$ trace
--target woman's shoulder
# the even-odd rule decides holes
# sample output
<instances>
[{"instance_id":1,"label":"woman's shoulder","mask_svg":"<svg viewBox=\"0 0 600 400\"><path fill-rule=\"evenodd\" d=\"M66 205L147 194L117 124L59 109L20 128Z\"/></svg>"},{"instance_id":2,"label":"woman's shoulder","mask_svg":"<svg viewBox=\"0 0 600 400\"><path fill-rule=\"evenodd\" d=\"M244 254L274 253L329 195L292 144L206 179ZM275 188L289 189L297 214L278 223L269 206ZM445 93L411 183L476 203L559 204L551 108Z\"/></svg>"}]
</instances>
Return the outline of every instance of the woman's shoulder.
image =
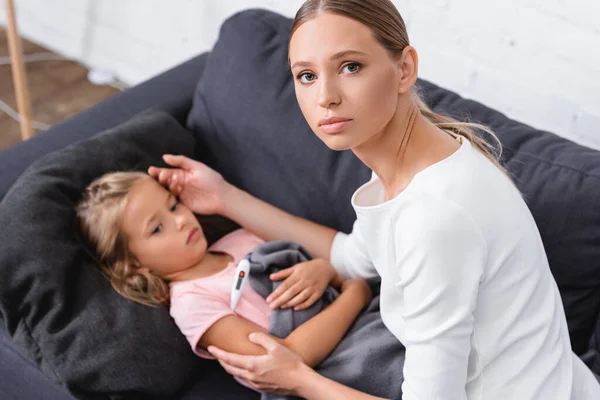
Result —
<instances>
[{"instance_id":1,"label":"woman's shoulder","mask_svg":"<svg viewBox=\"0 0 600 400\"><path fill-rule=\"evenodd\" d=\"M402 208L399 210L395 228L401 232L411 232L412 236L431 241L442 240L449 235L464 234L467 232L478 236L482 236L481 230L476 220L468 208L446 197L433 193L420 191L412 193L406 197Z\"/></svg>"},{"instance_id":2,"label":"woman's shoulder","mask_svg":"<svg viewBox=\"0 0 600 400\"><path fill-rule=\"evenodd\" d=\"M477 220L463 207L447 199L420 192L412 200L409 207L404 210L405 214L399 217L395 222L393 237L395 256L399 259L404 260L402 271L410 274L429 265L434 267L426 267L431 271L459 271L462 266L456 266L457 260L461 260L465 257L478 260L476 264L483 275L489 252L489 243Z\"/></svg>"}]
</instances>

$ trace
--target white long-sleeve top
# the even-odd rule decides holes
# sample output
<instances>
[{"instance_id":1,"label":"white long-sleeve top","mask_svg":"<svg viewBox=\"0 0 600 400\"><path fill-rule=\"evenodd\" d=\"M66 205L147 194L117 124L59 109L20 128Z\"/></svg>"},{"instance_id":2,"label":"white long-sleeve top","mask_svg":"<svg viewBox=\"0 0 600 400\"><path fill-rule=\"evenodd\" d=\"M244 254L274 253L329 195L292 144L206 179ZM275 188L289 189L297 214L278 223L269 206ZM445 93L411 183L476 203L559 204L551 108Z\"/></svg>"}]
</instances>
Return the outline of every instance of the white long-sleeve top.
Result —
<instances>
[{"instance_id":1,"label":"white long-sleeve top","mask_svg":"<svg viewBox=\"0 0 600 400\"><path fill-rule=\"evenodd\" d=\"M467 140L462 140L460 148L449 157L428 167L416 175L403 192L389 201L384 201L384 187L376 176L356 191L351 201L358 217L351 234L337 233L331 249L331 262L344 277L381 278L381 317L386 326L406 347L403 390L403 400L505 400L509 399L530 400L600 399L600 386L589 370L572 351L564 312L559 292L550 270L539 232L528 207L511 181Z\"/></svg>"}]
</instances>

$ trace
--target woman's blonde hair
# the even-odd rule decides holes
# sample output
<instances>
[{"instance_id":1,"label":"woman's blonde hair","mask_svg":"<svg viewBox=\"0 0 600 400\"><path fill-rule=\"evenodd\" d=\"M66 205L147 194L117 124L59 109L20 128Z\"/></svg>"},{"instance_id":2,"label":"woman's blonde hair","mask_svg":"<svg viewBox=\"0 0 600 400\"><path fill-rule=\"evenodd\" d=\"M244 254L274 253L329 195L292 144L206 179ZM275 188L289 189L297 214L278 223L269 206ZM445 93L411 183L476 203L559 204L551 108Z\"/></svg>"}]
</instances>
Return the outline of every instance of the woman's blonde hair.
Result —
<instances>
[{"instance_id":1,"label":"woman's blonde hair","mask_svg":"<svg viewBox=\"0 0 600 400\"><path fill-rule=\"evenodd\" d=\"M370 28L375 38L388 52L393 59L400 57L406 47L410 44L405 24L401 15L391 0L307 0L301 6L294 19L290 36L290 40L297 29L306 22L317 17L322 11L347 17L356 21ZM436 113L427 106L415 88L412 93L415 104L423 116L441 129L466 138L502 171L507 173L500 163L502 148L499 139L489 128L481 124L458 121L450 117ZM496 143L493 145L476 134L476 131L484 132Z\"/></svg>"},{"instance_id":2,"label":"woman's blonde hair","mask_svg":"<svg viewBox=\"0 0 600 400\"><path fill-rule=\"evenodd\" d=\"M124 297L139 303L147 305L157 305L167 303L169 296L168 284L160 277L147 270L140 270L140 266L135 256L129 251L127 238L121 227L122 216L127 204L129 194L135 184L144 179L152 179L147 174L140 172L113 172L105 175L92 182L86 189L82 198L76 206L76 214L80 231L93 249L95 253L102 272L106 275L114 289Z\"/></svg>"}]
</instances>

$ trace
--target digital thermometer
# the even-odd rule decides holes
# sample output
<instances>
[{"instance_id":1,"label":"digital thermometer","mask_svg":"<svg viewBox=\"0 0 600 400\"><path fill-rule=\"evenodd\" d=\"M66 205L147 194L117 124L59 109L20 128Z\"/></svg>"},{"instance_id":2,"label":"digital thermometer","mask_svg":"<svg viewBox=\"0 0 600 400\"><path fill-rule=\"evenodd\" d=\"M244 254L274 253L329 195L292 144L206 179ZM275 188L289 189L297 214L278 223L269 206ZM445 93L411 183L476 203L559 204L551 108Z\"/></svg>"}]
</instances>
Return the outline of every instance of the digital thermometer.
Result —
<instances>
[{"instance_id":1,"label":"digital thermometer","mask_svg":"<svg viewBox=\"0 0 600 400\"><path fill-rule=\"evenodd\" d=\"M242 259L238 265L236 271L232 288L230 306L232 311L235 311L238 302L241 297L242 290L245 283L248 277L250 266L250 262L246 259Z\"/></svg>"}]
</instances>

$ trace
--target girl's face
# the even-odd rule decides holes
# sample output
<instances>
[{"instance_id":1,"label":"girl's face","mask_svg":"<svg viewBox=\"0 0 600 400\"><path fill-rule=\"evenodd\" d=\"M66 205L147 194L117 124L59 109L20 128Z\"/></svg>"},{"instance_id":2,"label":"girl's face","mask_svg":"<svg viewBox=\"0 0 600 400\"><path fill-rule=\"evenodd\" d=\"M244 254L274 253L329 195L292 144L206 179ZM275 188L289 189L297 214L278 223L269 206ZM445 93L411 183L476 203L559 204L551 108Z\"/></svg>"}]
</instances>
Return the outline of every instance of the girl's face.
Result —
<instances>
[{"instance_id":1,"label":"girl's face","mask_svg":"<svg viewBox=\"0 0 600 400\"><path fill-rule=\"evenodd\" d=\"M146 268L166 279L171 275L191 267L200 262L207 252L207 242L202 229L196 218L189 208L179 203L173 195L152 178L148 177L136 183L129 194L122 221L122 228L128 239L129 250L135 255L142 268Z\"/></svg>"},{"instance_id":2,"label":"girl's face","mask_svg":"<svg viewBox=\"0 0 600 400\"><path fill-rule=\"evenodd\" d=\"M292 73L295 78L295 89L298 102L305 118L316 135L329 147L334 150L342 150L358 147L385 129L397 110L401 86L402 71L398 63L392 60L385 48L377 41L368 27L352 19L329 13L324 13L302 25L295 31L290 43L289 55Z\"/></svg>"}]
</instances>

